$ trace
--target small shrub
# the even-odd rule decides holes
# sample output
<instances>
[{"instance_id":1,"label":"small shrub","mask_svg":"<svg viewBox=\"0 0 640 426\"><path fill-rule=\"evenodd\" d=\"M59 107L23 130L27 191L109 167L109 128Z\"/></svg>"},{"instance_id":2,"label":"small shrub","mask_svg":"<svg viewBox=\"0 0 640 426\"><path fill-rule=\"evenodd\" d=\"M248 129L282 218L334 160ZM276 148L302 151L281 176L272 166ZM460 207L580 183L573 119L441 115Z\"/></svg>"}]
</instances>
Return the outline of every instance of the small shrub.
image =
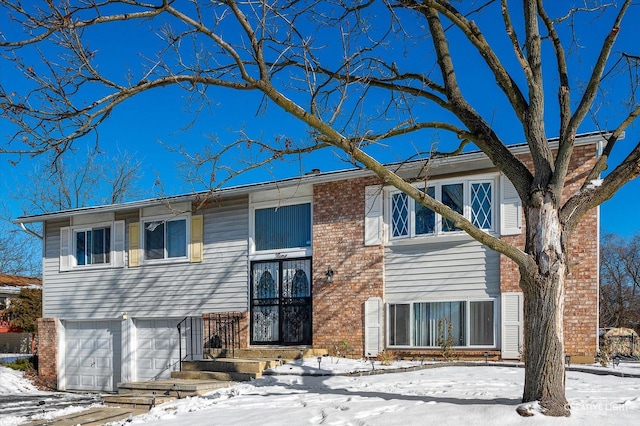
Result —
<instances>
[{"instance_id":1,"label":"small shrub","mask_svg":"<svg viewBox=\"0 0 640 426\"><path fill-rule=\"evenodd\" d=\"M34 369L34 357L27 358L19 358L14 361L10 363L2 363L3 366L16 370L21 371L25 371L29 369Z\"/></svg>"},{"instance_id":2,"label":"small shrub","mask_svg":"<svg viewBox=\"0 0 640 426\"><path fill-rule=\"evenodd\" d=\"M339 342L330 347L328 351L329 355L333 357L346 357L349 350L349 346L345 340L343 340Z\"/></svg>"},{"instance_id":3,"label":"small shrub","mask_svg":"<svg viewBox=\"0 0 640 426\"><path fill-rule=\"evenodd\" d=\"M384 351L381 352L380 351L377 357L377 358L380 363L385 366L390 366L392 362L391 357Z\"/></svg>"},{"instance_id":4,"label":"small shrub","mask_svg":"<svg viewBox=\"0 0 640 426\"><path fill-rule=\"evenodd\" d=\"M455 358L455 352L453 348L454 342L453 327L453 323L444 317L438 321L438 337L435 343L442 348L442 356L446 361L451 360Z\"/></svg>"}]
</instances>

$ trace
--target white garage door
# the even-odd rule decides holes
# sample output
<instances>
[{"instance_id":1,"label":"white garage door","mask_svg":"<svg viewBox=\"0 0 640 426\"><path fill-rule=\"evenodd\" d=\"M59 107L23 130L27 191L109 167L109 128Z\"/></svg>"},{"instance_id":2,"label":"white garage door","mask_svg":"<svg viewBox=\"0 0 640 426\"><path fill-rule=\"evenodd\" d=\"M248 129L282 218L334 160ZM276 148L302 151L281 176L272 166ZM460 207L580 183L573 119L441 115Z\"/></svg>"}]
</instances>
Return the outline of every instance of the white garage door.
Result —
<instances>
[{"instance_id":1,"label":"white garage door","mask_svg":"<svg viewBox=\"0 0 640 426\"><path fill-rule=\"evenodd\" d=\"M89 322L65 322L65 354L66 376L66 389L73 390L115 391L117 384L120 380L121 336L121 323L113 321L93 321Z\"/></svg>"},{"instance_id":2,"label":"white garage door","mask_svg":"<svg viewBox=\"0 0 640 426\"><path fill-rule=\"evenodd\" d=\"M153 380L169 378L171 371L179 371L179 337L177 325L180 320L176 319L165 319L163 320L136 320L137 346L137 375L139 381Z\"/></svg>"}]
</instances>

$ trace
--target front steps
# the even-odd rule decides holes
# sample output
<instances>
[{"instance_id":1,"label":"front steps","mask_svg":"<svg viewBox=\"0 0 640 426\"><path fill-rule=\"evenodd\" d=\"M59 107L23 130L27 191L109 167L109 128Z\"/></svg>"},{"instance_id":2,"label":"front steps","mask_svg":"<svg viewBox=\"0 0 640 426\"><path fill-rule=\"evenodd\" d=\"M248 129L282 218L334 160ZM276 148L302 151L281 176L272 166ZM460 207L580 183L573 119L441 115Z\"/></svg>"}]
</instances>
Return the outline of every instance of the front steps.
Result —
<instances>
[{"instance_id":1,"label":"front steps","mask_svg":"<svg viewBox=\"0 0 640 426\"><path fill-rule=\"evenodd\" d=\"M323 356L327 354L326 349L294 348L289 349L275 348L251 348L249 349L235 349L232 354L236 356L231 359L232 351L222 349L211 349L204 355L209 359L182 362L182 371L172 373L172 377L184 379L211 379L233 381L246 381L261 377L264 370L271 368L296 359L312 357Z\"/></svg>"},{"instance_id":2,"label":"front steps","mask_svg":"<svg viewBox=\"0 0 640 426\"><path fill-rule=\"evenodd\" d=\"M144 382L122 383L118 384L118 394L103 397L103 401L106 405L111 406L125 407L148 410L157 405L190 396L198 395L210 392L218 389L232 386L234 382L219 380L197 380L174 378L169 379Z\"/></svg>"},{"instance_id":3,"label":"front steps","mask_svg":"<svg viewBox=\"0 0 640 426\"><path fill-rule=\"evenodd\" d=\"M326 349L294 348L252 348L250 349L235 349L233 352L221 349L212 349L204 355L209 359L190 361L182 361L181 366L182 371L172 372L170 379L143 382L127 383L118 383L118 394L104 397L103 401L107 405L149 410L155 406L173 400L195 395L207 393L217 389L231 386L238 381L247 381L261 377L265 369L271 368L296 359L323 356L327 354Z\"/></svg>"}]
</instances>

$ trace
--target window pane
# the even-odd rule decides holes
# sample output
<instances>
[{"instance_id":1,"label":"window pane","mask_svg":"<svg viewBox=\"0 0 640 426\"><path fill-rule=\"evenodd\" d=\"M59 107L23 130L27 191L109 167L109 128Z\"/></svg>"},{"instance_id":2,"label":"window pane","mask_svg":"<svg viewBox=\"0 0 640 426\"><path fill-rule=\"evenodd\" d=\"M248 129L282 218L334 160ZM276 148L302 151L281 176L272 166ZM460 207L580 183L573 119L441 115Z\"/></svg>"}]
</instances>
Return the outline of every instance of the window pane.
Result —
<instances>
[{"instance_id":1,"label":"window pane","mask_svg":"<svg viewBox=\"0 0 640 426\"><path fill-rule=\"evenodd\" d=\"M481 229L492 229L492 185L488 182L483 183L471 183L471 220L474 225Z\"/></svg>"},{"instance_id":2,"label":"window pane","mask_svg":"<svg viewBox=\"0 0 640 426\"><path fill-rule=\"evenodd\" d=\"M418 303L414 304L414 339L416 346L439 346L438 339L442 330L443 337L446 339L450 332L453 336L453 346L465 346L465 302L434 302L432 303ZM449 323L453 324L449 330Z\"/></svg>"},{"instance_id":3,"label":"window pane","mask_svg":"<svg viewBox=\"0 0 640 426\"><path fill-rule=\"evenodd\" d=\"M396 193L392 195L392 237L405 236L409 235L409 209L408 196L404 193Z\"/></svg>"},{"instance_id":4,"label":"window pane","mask_svg":"<svg viewBox=\"0 0 640 426\"><path fill-rule=\"evenodd\" d=\"M463 183L458 184L442 185L442 203L458 213L463 214L464 199L463 196ZM458 231L460 228L455 227L452 221L442 217L442 232Z\"/></svg>"},{"instance_id":5,"label":"window pane","mask_svg":"<svg viewBox=\"0 0 640 426\"><path fill-rule=\"evenodd\" d=\"M166 223L167 229L167 254L168 258L182 257L186 257L186 220L174 220Z\"/></svg>"},{"instance_id":6,"label":"window pane","mask_svg":"<svg viewBox=\"0 0 640 426\"><path fill-rule=\"evenodd\" d=\"M90 261L87 263L96 264L100 264L109 263L110 247L110 228L95 229L86 233L90 236L91 254Z\"/></svg>"},{"instance_id":7,"label":"window pane","mask_svg":"<svg viewBox=\"0 0 640 426\"><path fill-rule=\"evenodd\" d=\"M287 206L273 208L255 209L255 240L256 250L267 250L302 247L311 247L311 203Z\"/></svg>"},{"instance_id":8,"label":"window pane","mask_svg":"<svg viewBox=\"0 0 640 426\"><path fill-rule=\"evenodd\" d=\"M481 302L470 302L470 335L471 345L483 345L492 346L494 343L494 316L493 301L483 301Z\"/></svg>"},{"instance_id":9,"label":"window pane","mask_svg":"<svg viewBox=\"0 0 640 426\"><path fill-rule=\"evenodd\" d=\"M390 345L410 345L409 335L410 336L410 304L397 304L395 305L390 305L389 311L390 315L390 335L389 337Z\"/></svg>"},{"instance_id":10,"label":"window pane","mask_svg":"<svg viewBox=\"0 0 640 426\"><path fill-rule=\"evenodd\" d=\"M437 329L434 331L431 326L430 319L430 303L416 303L414 306L414 340L415 346L435 346L435 340L437 336L432 335L435 331L437 334Z\"/></svg>"},{"instance_id":11,"label":"window pane","mask_svg":"<svg viewBox=\"0 0 640 426\"><path fill-rule=\"evenodd\" d=\"M423 206L416 201L415 204L415 235L426 234L430 234L435 232L435 212ZM435 197L435 187L428 187L426 193L429 196L433 198Z\"/></svg>"},{"instance_id":12,"label":"window pane","mask_svg":"<svg viewBox=\"0 0 640 426\"><path fill-rule=\"evenodd\" d=\"M160 221L145 222L145 241L145 259L164 259L164 223Z\"/></svg>"},{"instance_id":13,"label":"window pane","mask_svg":"<svg viewBox=\"0 0 640 426\"><path fill-rule=\"evenodd\" d=\"M80 232L76 232L76 242L75 240L76 248L76 254L75 252L76 260L76 265L86 265L86 247L85 243L86 235L85 231Z\"/></svg>"}]
</instances>

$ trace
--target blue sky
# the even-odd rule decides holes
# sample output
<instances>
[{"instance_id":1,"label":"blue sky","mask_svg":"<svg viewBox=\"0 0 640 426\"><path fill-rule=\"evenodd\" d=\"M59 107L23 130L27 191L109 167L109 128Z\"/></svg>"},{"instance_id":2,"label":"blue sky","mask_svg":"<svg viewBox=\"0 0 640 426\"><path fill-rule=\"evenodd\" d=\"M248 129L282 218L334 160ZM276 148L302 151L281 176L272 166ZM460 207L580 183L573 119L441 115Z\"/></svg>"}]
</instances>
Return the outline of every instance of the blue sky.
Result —
<instances>
[{"instance_id":1,"label":"blue sky","mask_svg":"<svg viewBox=\"0 0 640 426\"><path fill-rule=\"evenodd\" d=\"M140 191L147 197L158 195L157 178L161 180L166 195L191 191L190 184L181 180L175 165L182 158L177 154L169 152L164 145L176 147L182 146L191 153L197 152L212 135L222 143L234 140L241 128L256 139L270 140L278 136L290 136L301 141L305 136L305 128L269 104L266 114L259 112L260 96L224 90L210 91L212 106L204 110L194 125L184 130L194 115L185 109L186 93L176 88L163 88L126 102L114 111L100 129L100 147L112 156L120 149L133 153L143 162L144 174L139 182ZM146 24L140 24L127 32L115 32L106 28L91 34L91 44L102 58L102 64L108 72L122 73L127 69L136 70L138 58L134 51L136 44L130 41L153 43L157 40ZM297 160L277 161L269 166L234 179L233 184L239 184L296 176L316 168L326 171L350 167L337 152L328 149ZM629 183L601 208L601 227L603 231L627 235L640 232L640 219L633 213L640 209L640 181L636 180ZM477 67L460 68L471 83L465 89L470 98L487 107L487 114L495 114L495 124L509 144L524 142L520 131L508 119L500 120L500 105L483 91L483 85L476 82L484 76ZM424 132L402 141L390 141L390 145L372 148L373 152L387 162L401 160L417 146L428 146L441 138L442 134ZM9 165L10 156L0 157L0 197L5 200L9 199L11 188L32 170L32 160L24 159L16 166ZM639 12L634 8L628 17L621 36L626 38L616 51L640 54L631 22L638 22ZM588 64L593 49L588 48L590 43L597 47L601 44L602 28L594 27L588 36L580 40L580 44L587 47L572 58ZM12 65L0 60L0 78L5 87L14 84L19 89L18 77ZM640 123L629 128L621 144L628 149L635 145L640 137ZM488 39L502 37L503 30L500 25L486 35ZM546 130L549 137L557 136L551 120ZM92 145L94 138L77 141L79 147ZM8 202L14 216L21 214L15 202ZM587 122L580 130L586 133L597 129ZM4 15L0 20L2 28L6 27ZM555 98L555 93L549 92L546 97ZM0 131L0 137L6 138L6 131ZM416 58L403 58L409 62Z\"/></svg>"}]
</instances>

